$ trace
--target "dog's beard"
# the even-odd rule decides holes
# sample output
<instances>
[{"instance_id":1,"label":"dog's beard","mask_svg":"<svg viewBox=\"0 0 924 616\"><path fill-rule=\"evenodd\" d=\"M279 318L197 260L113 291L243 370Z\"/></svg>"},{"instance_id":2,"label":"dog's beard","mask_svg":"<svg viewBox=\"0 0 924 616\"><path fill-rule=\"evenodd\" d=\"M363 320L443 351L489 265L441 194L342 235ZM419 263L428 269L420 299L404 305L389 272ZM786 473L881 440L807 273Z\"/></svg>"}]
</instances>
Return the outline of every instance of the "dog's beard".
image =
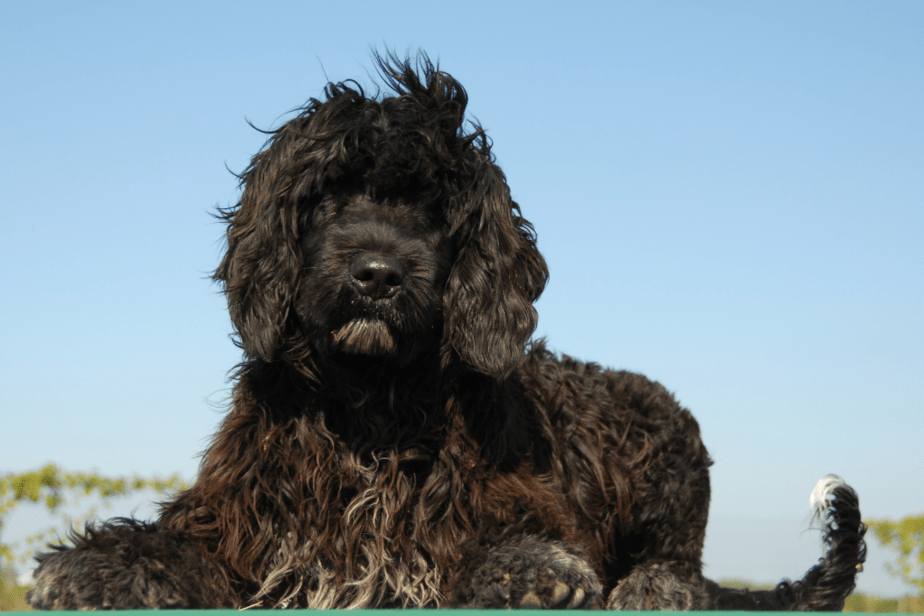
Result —
<instances>
[{"instance_id":1,"label":"dog's beard","mask_svg":"<svg viewBox=\"0 0 924 616\"><path fill-rule=\"evenodd\" d=\"M394 356L397 351L397 345L394 337L386 324L381 320L364 317L360 317L351 320L331 334L335 348L343 353L371 356Z\"/></svg>"}]
</instances>

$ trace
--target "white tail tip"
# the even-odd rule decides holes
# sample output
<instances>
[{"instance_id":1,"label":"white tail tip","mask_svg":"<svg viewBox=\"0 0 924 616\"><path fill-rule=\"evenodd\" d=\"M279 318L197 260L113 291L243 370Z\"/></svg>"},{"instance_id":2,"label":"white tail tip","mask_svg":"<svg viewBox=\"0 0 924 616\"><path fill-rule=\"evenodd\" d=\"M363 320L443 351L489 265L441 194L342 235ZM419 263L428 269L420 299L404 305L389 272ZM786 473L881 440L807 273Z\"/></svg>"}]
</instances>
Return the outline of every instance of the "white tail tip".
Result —
<instances>
[{"instance_id":1,"label":"white tail tip","mask_svg":"<svg viewBox=\"0 0 924 616\"><path fill-rule=\"evenodd\" d=\"M843 479L838 476L833 474L829 474L819 480L813 490L810 496L810 506L813 517L821 517L824 512L830 505L829 501L832 499L834 489L841 486L846 485Z\"/></svg>"}]
</instances>

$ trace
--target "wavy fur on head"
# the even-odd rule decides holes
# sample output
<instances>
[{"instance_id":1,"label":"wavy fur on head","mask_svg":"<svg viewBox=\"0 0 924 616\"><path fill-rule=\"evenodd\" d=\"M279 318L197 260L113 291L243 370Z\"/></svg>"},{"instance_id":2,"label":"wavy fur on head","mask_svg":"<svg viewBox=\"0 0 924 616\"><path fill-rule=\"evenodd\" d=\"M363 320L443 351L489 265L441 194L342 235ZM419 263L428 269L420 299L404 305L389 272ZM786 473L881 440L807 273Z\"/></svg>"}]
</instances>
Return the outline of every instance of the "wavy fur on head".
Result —
<instances>
[{"instance_id":1,"label":"wavy fur on head","mask_svg":"<svg viewBox=\"0 0 924 616\"><path fill-rule=\"evenodd\" d=\"M41 608L226 607L608 607L618 609L706 609L734 598L737 607L837 607L862 558L862 529L844 525L821 570L839 575L807 577L798 600L728 592L703 578L701 559L708 510L710 461L695 420L662 386L635 373L613 371L548 352L542 342L528 343L538 318L533 307L549 277L532 228L515 203L482 128L464 123L468 96L460 84L421 55L417 63L376 57L389 93L369 96L354 82L331 84L271 136L241 177L242 199L220 215L227 224L227 251L214 276L223 286L244 360L238 369L231 408L205 453L196 484L164 505L153 526L127 522L94 529L41 559L31 603Z\"/></svg>"},{"instance_id":2,"label":"wavy fur on head","mask_svg":"<svg viewBox=\"0 0 924 616\"><path fill-rule=\"evenodd\" d=\"M548 279L547 266L537 250L533 230L510 195L503 173L494 163L484 131L476 125L467 134L463 122L468 97L459 83L423 59L423 82L409 63L390 65L380 60L381 71L396 95L382 99L367 98L360 86L350 83L328 84L325 101L311 100L297 117L275 132L241 178L244 190L240 204L226 212L228 250L214 277L225 283L232 319L247 355L267 361L291 359L304 363L308 354L328 351L311 344L330 345L328 338L314 330L327 327L327 315L303 304L311 302L324 311L335 309L348 299L324 279L344 274L320 269L304 272L306 259L339 259L333 237L318 245L304 240L324 231L330 221L318 215L336 216L347 195L363 193L373 202L389 205L396 218L412 218L413 226L429 225L429 239L446 248L443 255L410 254L416 246L401 244L400 229L385 238L373 219L341 231L359 236L342 244L345 251L361 245L410 260L423 286L406 289L430 294L426 297L408 297L409 306L397 306L396 315L419 328L419 319L436 320L441 303L453 306L443 320L425 324L443 327L444 356L458 357L478 372L503 380L522 362L523 347L536 326L537 316L532 304L540 295ZM320 297L297 298L297 294L327 293Z\"/></svg>"}]
</instances>

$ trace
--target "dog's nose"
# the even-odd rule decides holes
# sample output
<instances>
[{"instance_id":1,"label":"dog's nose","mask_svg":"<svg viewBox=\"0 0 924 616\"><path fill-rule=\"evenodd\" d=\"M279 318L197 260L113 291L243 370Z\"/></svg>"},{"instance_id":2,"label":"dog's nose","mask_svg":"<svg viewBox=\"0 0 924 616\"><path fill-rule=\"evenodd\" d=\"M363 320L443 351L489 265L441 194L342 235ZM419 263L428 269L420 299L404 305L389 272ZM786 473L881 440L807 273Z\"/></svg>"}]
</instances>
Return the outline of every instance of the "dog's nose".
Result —
<instances>
[{"instance_id":1,"label":"dog's nose","mask_svg":"<svg viewBox=\"0 0 924 616\"><path fill-rule=\"evenodd\" d=\"M376 254L365 253L357 258L352 265L351 274L355 285L360 293L374 299L380 299L392 297L399 291L405 279L406 272L398 259L383 256Z\"/></svg>"}]
</instances>

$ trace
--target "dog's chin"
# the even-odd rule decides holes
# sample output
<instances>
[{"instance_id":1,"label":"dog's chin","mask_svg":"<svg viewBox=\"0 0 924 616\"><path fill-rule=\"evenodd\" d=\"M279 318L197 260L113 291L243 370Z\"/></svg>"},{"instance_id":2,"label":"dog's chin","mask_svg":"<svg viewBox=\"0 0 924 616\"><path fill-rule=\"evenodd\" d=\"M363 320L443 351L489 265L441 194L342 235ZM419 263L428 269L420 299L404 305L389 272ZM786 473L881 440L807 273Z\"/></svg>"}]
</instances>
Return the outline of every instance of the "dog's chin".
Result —
<instances>
[{"instance_id":1,"label":"dog's chin","mask_svg":"<svg viewBox=\"0 0 924 616\"><path fill-rule=\"evenodd\" d=\"M397 353L397 345L395 339L388 326L382 320L366 318L357 318L350 321L332 333L334 348L341 353L371 357L379 357L386 358L395 357Z\"/></svg>"}]
</instances>

